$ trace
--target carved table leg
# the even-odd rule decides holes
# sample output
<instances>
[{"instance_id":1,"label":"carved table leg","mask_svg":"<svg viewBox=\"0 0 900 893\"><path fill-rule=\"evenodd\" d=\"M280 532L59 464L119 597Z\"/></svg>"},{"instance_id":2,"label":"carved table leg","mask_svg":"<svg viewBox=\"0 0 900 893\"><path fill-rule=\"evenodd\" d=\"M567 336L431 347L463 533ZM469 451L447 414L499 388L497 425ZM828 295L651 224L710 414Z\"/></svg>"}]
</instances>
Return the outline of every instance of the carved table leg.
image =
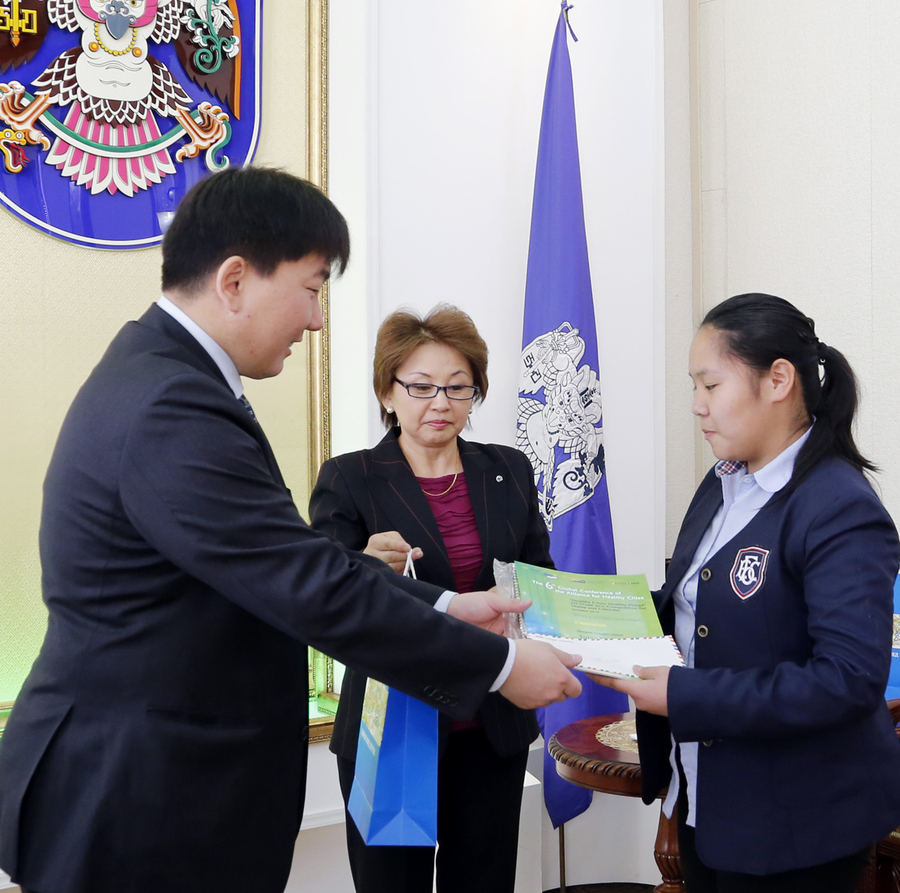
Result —
<instances>
[{"instance_id":1,"label":"carved table leg","mask_svg":"<svg viewBox=\"0 0 900 893\"><path fill-rule=\"evenodd\" d=\"M870 852L868 862L861 876L857 889L857 893L877 893L878 888L877 881L877 863L875 846Z\"/></svg>"},{"instance_id":2,"label":"carved table leg","mask_svg":"<svg viewBox=\"0 0 900 893\"><path fill-rule=\"evenodd\" d=\"M662 878L662 883L654 887L654 893L684 893L684 883L682 878L677 836L677 812L673 811L671 819L667 818L661 808L657 836L654 848L654 857Z\"/></svg>"}]
</instances>

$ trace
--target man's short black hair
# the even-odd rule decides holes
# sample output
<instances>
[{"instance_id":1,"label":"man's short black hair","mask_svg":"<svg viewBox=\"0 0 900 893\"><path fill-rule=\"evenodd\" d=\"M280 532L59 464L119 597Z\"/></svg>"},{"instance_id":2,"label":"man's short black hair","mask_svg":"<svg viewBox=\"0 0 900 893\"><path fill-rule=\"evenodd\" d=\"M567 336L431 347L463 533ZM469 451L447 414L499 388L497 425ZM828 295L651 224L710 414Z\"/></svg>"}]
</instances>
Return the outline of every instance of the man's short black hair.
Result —
<instances>
[{"instance_id":1,"label":"man's short black hair","mask_svg":"<svg viewBox=\"0 0 900 893\"><path fill-rule=\"evenodd\" d=\"M343 273L349 258L349 233L345 219L330 200L312 183L278 169L251 167L231 168L206 178L193 186L182 199L163 240L162 289L192 292L230 256L243 256L262 276L269 276L284 261L294 261L311 254L319 254Z\"/></svg>"}]
</instances>

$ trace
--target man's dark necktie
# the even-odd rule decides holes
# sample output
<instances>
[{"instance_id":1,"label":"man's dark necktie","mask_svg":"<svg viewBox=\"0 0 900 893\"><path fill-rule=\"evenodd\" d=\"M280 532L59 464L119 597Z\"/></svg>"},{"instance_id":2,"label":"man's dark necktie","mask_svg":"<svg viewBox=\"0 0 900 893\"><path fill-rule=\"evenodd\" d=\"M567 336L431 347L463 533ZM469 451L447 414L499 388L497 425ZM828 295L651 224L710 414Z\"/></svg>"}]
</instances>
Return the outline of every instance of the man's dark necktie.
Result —
<instances>
[{"instance_id":1,"label":"man's dark necktie","mask_svg":"<svg viewBox=\"0 0 900 893\"><path fill-rule=\"evenodd\" d=\"M238 399L241 404L256 422L256 417L251 405L249 401L243 393Z\"/></svg>"}]
</instances>

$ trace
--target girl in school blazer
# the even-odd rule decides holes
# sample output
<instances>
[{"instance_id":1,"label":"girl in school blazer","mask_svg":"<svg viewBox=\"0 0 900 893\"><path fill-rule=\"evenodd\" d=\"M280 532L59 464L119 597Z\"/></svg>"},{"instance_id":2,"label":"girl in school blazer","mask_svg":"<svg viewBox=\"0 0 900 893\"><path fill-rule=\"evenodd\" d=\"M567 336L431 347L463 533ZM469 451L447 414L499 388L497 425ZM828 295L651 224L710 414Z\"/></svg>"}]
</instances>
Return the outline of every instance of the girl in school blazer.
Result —
<instances>
[{"instance_id":1,"label":"girl in school blazer","mask_svg":"<svg viewBox=\"0 0 900 893\"><path fill-rule=\"evenodd\" d=\"M890 656L893 584L900 561L896 528L863 473L875 468L855 447L851 431L857 400L855 377L843 354L816 338L813 322L781 298L751 293L731 298L707 313L691 347L690 372L696 389L693 410L718 462L701 484L687 512L657 605L666 631L674 634L687 663L684 668L635 668L641 679L610 683L636 699L644 801L650 803L668 784L667 811L677 806L681 860L688 893L853 892L872 844L900 823L900 747L884 699Z\"/></svg>"}]
</instances>

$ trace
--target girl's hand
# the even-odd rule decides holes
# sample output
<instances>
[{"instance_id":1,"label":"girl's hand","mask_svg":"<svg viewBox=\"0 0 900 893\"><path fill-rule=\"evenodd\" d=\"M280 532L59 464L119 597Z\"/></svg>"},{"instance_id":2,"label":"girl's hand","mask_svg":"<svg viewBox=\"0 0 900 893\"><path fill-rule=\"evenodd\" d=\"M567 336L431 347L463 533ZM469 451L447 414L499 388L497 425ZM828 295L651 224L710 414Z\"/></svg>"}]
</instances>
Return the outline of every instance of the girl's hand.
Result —
<instances>
[{"instance_id":1,"label":"girl's hand","mask_svg":"<svg viewBox=\"0 0 900 893\"><path fill-rule=\"evenodd\" d=\"M388 564L398 573L402 573L406 563L407 555L411 550L413 560L417 560L423 556L421 548L412 548L396 530L387 532L372 534L363 553L377 558Z\"/></svg>"},{"instance_id":2,"label":"girl's hand","mask_svg":"<svg viewBox=\"0 0 900 893\"><path fill-rule=\"evenodd\" d=\"M670 667L655 667L645 668L635 665L633 670L639 679L614 678L588 674L594 682L624 693L633 699L637 708L646 712L664 716L668 716L667 703L667 686Z\"/></svg>"}]
</instances>

